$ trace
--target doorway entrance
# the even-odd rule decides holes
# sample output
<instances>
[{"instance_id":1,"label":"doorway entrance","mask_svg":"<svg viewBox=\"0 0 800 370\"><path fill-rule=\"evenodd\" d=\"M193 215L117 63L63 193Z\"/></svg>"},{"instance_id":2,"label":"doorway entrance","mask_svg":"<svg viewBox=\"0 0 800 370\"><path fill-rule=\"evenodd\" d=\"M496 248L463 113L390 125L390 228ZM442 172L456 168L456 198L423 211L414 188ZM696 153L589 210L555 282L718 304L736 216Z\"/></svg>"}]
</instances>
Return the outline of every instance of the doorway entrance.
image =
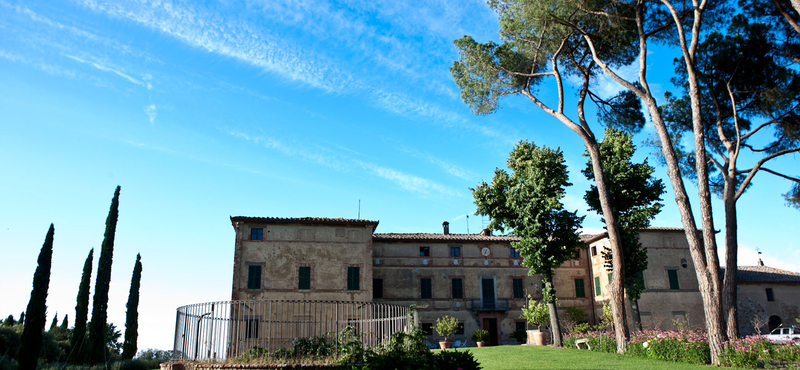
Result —
<instances>
[{"instance_id":1,"label":"doorway entrance","mask_svg":"<svg viewBox=\"0 0 800 370\"><path fill-rule=\"evenodd\" d=\"M483 318L482 324L483 330L487 330L489 333L489 345L494 346L498 345L498 320L495 318Z\"/></svg>"}]
</instances>

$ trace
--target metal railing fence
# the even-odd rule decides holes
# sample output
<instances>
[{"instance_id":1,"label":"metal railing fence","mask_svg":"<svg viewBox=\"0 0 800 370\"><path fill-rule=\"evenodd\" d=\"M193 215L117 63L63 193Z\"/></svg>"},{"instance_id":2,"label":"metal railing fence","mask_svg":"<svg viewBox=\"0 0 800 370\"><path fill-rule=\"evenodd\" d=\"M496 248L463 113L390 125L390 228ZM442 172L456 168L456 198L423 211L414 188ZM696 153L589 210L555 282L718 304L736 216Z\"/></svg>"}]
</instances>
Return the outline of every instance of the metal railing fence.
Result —
<instances>
[{"instance_id":1,"label":"metal railing fence","mask_svg":"<svg viewBox=\"0 0 800 370\"><path fill-rule=\"evenodd\" d=\"M390 338L393 333L405 330L412 321L409 307L371 302L320 301L272 300L236 300L193 304L177 308L174 344L173 361L225 361L251 353L273 353L281 348L289 349L298 338L320 337L325 339L327 343L333 343L340 332L350 326L365 346L375 346Z\"/></svg>"}]
</instances>

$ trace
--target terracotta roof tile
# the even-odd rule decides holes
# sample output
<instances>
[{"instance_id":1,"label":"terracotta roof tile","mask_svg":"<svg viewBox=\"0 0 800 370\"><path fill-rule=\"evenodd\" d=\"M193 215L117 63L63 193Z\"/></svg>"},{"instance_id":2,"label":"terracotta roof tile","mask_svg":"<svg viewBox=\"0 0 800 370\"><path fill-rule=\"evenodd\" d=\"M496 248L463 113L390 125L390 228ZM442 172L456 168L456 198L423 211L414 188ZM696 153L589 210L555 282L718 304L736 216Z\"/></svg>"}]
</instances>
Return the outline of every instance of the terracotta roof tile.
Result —
<instances>
[{"instance_id":1,"label":"terracotta roof tile","mask_svg":"<svg viewBox=\"0 0 800 370\"><path fill-rule=\"evenodd\" d=\"M498 242L507 243L519 241L519 237L511 235L495 235L489 236L477 234L451 234L429 233L377 233L373 235L373 241L420 241L443 242L451 241L456 242L470 241L481 242Z\"/></svg>"},{"instance_id":2,"label":"terracotta roof tile","mask_svg":"<svg viewBox=\"0 0 800 370\"><path fill-rule=\"evenodd\" d=\"M236 216L231 216L230 218L232 222L251 222L274 223L305 223L328 224L349 224L372 225L378 225L379 221L375 221L363 219L330 218L312 217L287 218L273 217L258 217Z\"/></svg>"},{"instance_id":3,"label":"terracotta roof tile","mask_svg":"<svg viewBox=\"0 0 800 370\"><path fill-rule=\"evenodd\" d=\"M784 270L766 266L739 266L737 270L737 282L748 283L800 283L800 273Z\"/></svg>"}]
</instances>

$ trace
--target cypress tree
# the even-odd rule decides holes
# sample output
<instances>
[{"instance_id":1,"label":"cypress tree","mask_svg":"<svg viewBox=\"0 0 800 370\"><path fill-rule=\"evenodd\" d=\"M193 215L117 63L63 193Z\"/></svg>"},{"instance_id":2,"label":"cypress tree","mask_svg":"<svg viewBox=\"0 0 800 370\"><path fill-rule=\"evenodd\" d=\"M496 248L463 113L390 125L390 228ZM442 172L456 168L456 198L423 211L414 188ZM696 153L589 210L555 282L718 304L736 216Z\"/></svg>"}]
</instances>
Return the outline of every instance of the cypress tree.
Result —
<instances>
[{"instance_id":1,"label":"cypress tree","mask_svg":"<svg viewBox=\"0 0 800 370\"><path fill-rule=\"evenodd\" d=\"M46 301L49 285L52 257L52 253L54 230L54 225L51 224L38 258L38 265L35 271L31 296L26 311L23 333L21 337L21 345L18 354L18 370L35 370L37 366L37 362L41 348L44 328L46 321Z\"/></svg>"},{"instance_id":2,"label":"cypress tree","mask_svg":"<svg viewBox=\"0 0 800 370\"><path fill-rule=\"evenodd\" d=\"M86 258L80 283L77 297L76 310L76 317L75 326L71 338L70 343L74 356L69 360L74 364L82 364L86 358L86 350L85 346L86 340L86 326L88 318L88 310L90 281L92 272L93 256L93 247Z\"/></svg>"},{"instance_id":3,"label":"cypress tree","mask_svg":"<svg viewBox=\"0 0 800 370\"><path fill-rule=\"evenodd\" d=\"M88 359L90 364L95 364L104 362L105 358L105 332L107 320L108 293L110 284L114 241L118 215L118 211L120 186L117 186L111 204L108 216L106 222L106 228L100 254L93 299L92 319L89 328L89 338Z\"/></svg>"},{"instance_id":4,"label":"cypress tree","mask_svg":"<svg viewBox=\"0 0 800 370\"><path fill-rule=\"evenodd\" d=\"M54 333L55 329L56 331L58 327L58 318L57 311L51 323L51 325L48 331L48 332L53 333Z\"/></svg>"},{"instance_id":5,"label":"cypress tree","mask_svg":"<svg viewBox=\"0 0 800 370\"><path fill-rule=\"evenodd\" d=\"M25 312L23 311L20 315L20 320L17 322L19 323L23 325L24 325L25 321Z\"/></svg>"},{"instance_id":6,"label":"cypress tree","mask_svg":"<svg viewBox=\"0 0 800 370\"><path fill-rule=\"evenodd\" d=\"M133 271L127 307L126 322L126 328L123 346L122 359L132 359L137 351L138 323L138 315L139 293L142 268L140 253L137 257Z\"/></svg>"},{"instance_id":7,"label":"cypress tree","mask_svg":"<svg viewBox=\"0 0 800 370\"><path fill-rule=\"evenodd\" d=\"M68 314L65 315L60 328L63 332L67 332L67 331L69 327L68 320Z\"/></svg>"}]
</instances>

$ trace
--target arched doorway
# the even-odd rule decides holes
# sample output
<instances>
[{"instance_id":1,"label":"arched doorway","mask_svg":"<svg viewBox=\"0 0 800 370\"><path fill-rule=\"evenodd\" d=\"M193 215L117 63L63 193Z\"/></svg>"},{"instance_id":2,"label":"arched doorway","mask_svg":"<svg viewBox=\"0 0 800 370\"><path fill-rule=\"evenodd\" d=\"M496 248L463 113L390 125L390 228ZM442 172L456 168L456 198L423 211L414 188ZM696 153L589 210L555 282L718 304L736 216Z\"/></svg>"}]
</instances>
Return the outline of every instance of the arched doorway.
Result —
<instances>
[{"instance_id":1,"label":"arched doorway","mask_svg":"<svg viewBox=\"0 0 800 370\"><path fill-rule=\"evenodd\" d=\"M782 319L776 315L774 315L769 317L768 324L769 332L770 332L776 328L780 327L782 324Z\"/></svg>"}]
</instances>

